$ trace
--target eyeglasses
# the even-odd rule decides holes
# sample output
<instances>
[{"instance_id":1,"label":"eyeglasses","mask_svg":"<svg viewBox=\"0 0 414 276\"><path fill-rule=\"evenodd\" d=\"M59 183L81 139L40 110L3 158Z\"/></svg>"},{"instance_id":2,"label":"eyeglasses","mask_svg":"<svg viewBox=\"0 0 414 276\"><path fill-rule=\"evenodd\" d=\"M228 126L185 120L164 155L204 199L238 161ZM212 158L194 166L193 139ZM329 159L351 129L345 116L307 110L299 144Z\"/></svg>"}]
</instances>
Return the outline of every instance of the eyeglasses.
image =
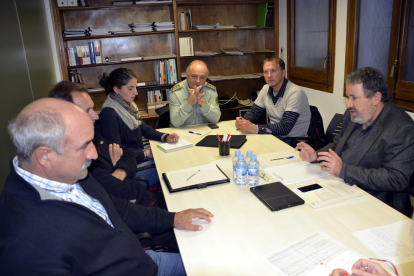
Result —
<instances>
[{"instance_id":1,"label":"eyeglasses","mask_svg":"<svg viewBox=\"0 0 414 276\"><path fill-rule=\"evenodd\" d=\"M269 180L266 174L263 170L260 170L259 173L259 175L263 180L268 181L269 181Z\"/></svg>"}]
</instances>

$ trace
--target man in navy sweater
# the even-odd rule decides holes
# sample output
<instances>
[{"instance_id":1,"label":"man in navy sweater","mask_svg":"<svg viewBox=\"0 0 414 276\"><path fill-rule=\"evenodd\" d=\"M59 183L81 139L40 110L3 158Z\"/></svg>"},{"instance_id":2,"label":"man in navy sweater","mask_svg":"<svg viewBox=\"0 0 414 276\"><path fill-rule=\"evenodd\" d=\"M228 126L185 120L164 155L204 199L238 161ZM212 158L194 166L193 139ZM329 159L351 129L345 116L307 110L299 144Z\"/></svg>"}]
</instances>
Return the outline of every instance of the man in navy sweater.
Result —
<instances>
[{"instance_id":1,"label":"man in navy sweater","mask_svg":"<svg viewBox=\"0 0 414 276\"><path fill-rule=\"evenodd\" d=\"M0 275L135 275L157 275L157 273L169 275L184 275L184 269L178 254L158 253L150 250L144 251L132 231L141 232L157 233L173 227L180 229L198 231L202 230L202 226L190 224L193 218L201 218L210 222L213 215L205 209L191 209L175 213L168 212L159 208L147 208L110 196L88 172L87 168L92 160L97 158L96 148L93 144L94 132L91 120L83 110L68 102L50 98L38 100L28 105L8 127L17 153L11 165L11 171L5 183L4 190L0 196L0 258L2 263L0 267Z\"/></svg>"}]
</instances>

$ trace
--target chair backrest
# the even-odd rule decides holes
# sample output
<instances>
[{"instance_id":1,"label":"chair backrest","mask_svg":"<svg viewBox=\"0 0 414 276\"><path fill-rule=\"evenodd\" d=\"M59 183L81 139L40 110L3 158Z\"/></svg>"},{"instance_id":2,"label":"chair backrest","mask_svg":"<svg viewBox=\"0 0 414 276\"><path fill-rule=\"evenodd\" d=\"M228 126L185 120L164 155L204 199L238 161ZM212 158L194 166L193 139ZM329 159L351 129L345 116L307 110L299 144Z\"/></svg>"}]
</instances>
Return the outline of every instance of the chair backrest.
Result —
<instances>
[{"instance_id":1,"label":"chair backrest","mask_svg":"<svg viewBox=\"0 0 414 276\"><path fill-rule=\"evenodd\" d=\"M307 133L309 138L318 139L325 139L325 134L324 129L323 120L317 107L313 106L310 106L311 116L310 124Z\"/></svg>"},{"instance_id":2,"label":"chair backrest","mask_svg":"<svg viewBox=\"0 0 414 276\"><path fill-rule=\"evenodd\" d=\"M166 128L170 127L170 115L169 106L168 104L164 106L155 110L158 115L159 115L159 118L156 124L156 129L162 128Z\"/></svg>"},{"instance_id":3,"label":"chair backrest","mask_svg":"<svg viewBox=\"0 0 414 276\"><path fill-rule=\"evenodd\" d=\"M340 114L336 113L328 126L326 133L326 137L325 139L327 143L328 144L332 142L334 137L340 133L342 129L342 123L344 116L344 114Z\"/></svg>"}]
</instances>

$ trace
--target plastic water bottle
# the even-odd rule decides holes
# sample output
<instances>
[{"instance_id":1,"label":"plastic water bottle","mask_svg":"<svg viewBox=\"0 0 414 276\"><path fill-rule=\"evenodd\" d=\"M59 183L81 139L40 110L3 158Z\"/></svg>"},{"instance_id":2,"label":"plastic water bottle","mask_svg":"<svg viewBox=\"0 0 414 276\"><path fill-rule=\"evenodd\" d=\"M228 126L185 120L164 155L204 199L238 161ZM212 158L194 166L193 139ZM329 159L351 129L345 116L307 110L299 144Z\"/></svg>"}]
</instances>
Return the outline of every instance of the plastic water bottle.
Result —
<instances>
[{"instance_id":1,"label":"plastic water bottle","mask_svg":"<svg viewBox=\"0 0 414 276\"><path fill-rule=\"evenodd\" d=\"M259 171L260 165L257 159L257 156L252 154L251 159L248 165L248 182L250 186L255 186L259 185L260 180Z\"/></svg>"},{"instance_id":2,"label":"plastic water bottle","mask_svg":"<svg viewBox=\"0 0 414 276\"><path fill-rule=\"evenodd\" d=\"M238 160L238 156L242 153L240 152L242 151L239 150L235 151L235 154L232 159L233 167L233 179L235 182L236 178L236 163Z\"/></svg>"},{"instance_id":3,"label":"plastic water bottle","mask_svg":"<svg viewBox=\"0 0 414 276\"><path fill-rule=\"evenodd\" d=\"M236 163L236 179L235 181L237 186L242 186L246 185L248 181L247 174L247 164L244 159L244 156L240 154L238 157L238 161Z\"/></svg>"},{"instance_id":4,"label":"plastic water bottle","mask_svg":"<svg viewBox=\"0 0 414 276\"><path fill-rule=\"evenodd\" d=\"M245 160L248 165L250 161L251 160L251 156L253 155L252 151L247 151L246 154Z\"/></svg>"}]
</instances>

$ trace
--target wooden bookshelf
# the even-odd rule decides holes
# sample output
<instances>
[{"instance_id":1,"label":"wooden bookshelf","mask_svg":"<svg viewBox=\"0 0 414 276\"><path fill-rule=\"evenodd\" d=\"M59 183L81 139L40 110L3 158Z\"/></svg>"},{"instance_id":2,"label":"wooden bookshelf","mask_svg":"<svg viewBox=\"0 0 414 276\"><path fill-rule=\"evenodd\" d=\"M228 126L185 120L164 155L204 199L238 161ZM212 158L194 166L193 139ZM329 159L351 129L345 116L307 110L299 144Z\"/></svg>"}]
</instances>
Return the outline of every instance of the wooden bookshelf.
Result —
<instances>
[{"instance_id":1,"label":"wooden bookshelf","mask_svg":"<svg viewBox=\"0 0 414 276\"><path fill-rule=\"evenodd\" d=\"M245 50L271 49L278 53L278 1L187 1L173 0L173 2L132 5L112 6L112 0L88 0L89 7L57 7L56 0L51 0L53 11L55 32L61 68L64 80L69 80L68 69L76 69L82 76L87 88L99 88L99 77L105 72L109 73L116 68L125 67L134 71L138 77L138 82L154 81L153 60L146 60L119 62L74 66L67 65L66 48L81 45L87 45L89 41L101 40L102 59L108 56L110 60L118 60L124 57L143 56L152 56L166 54L176 54L178 80L181 81L181 74L192 60L199 59L205 61L209 67L210 75L236 75L262 72L262 63L265 58L274 56L274 53L256 53L239 56L231 56L223 54L209 57L180 57L179 37L193 37L194 51L215 51L220 53L220 48L231 48L235 47ZM173 21L175 25L175 31L91 36L87 37L63 38L62 34L64 29L80 29L89 27L97 29L126 26L130 23L146 23L156 21L160 22ZM226 29L200 30L180 30L179 12L191 9L193 25L213 25L217 23L223 25L250 26L256 24L257 6L261 3L273 4L273 27ZM236 79L215 81L211 83L217 87L220 96L226 96L230 97L236 92L239 99L249 99L252 92L260 89L264 83L263 78L258 79ZM146 89L151 87L138 87L138 95L136 102L140 110L147 110ZM106 96L103 91L90 93L95 103L95 110L100 110ZM222 110L223 118L229 119L236 112L232 109L230 117L225 114L226 110ZM152 122L157 118L143 118Z\"/></svg>"}]
</instances>

